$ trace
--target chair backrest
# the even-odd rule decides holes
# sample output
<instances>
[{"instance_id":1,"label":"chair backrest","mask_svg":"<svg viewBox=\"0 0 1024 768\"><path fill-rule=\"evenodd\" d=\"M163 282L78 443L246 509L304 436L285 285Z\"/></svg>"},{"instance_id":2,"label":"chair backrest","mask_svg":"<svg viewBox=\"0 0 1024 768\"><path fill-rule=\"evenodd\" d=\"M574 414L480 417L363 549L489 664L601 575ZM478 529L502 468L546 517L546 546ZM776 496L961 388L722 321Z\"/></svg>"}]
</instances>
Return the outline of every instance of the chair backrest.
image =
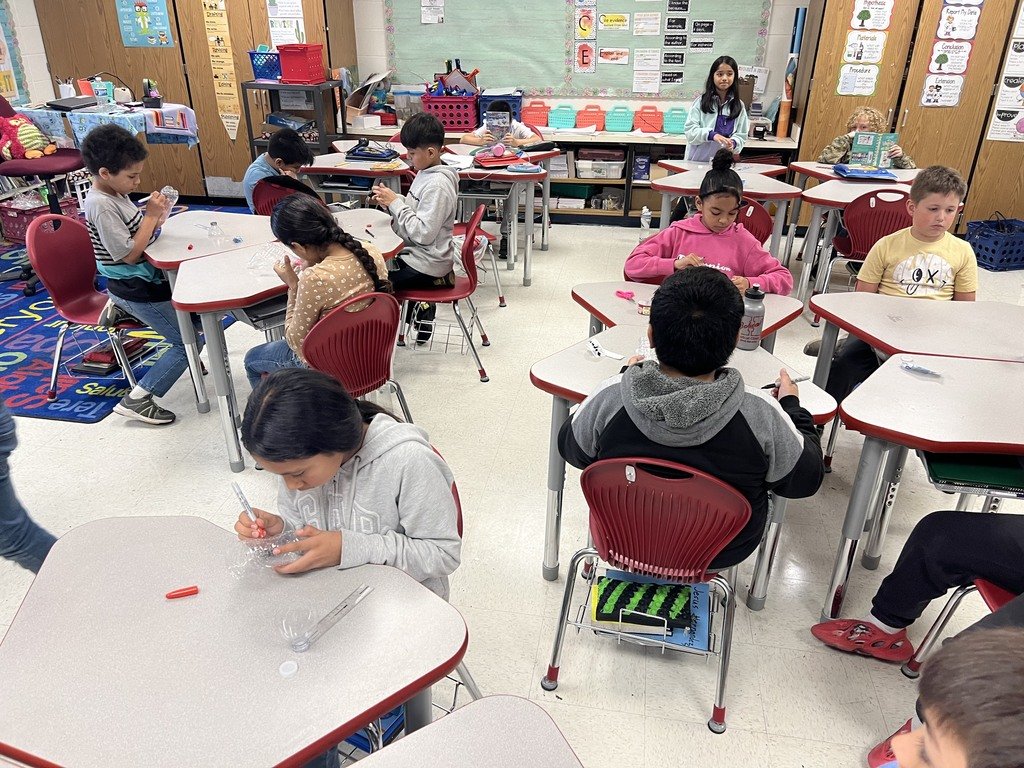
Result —
<instances>
[{"instance_id":1,"label":"chair backrest","mask_svg":"<svg viewBox=\"0 0 1024 768\"><path fill-rule=\"evenodd\" d=\"M391 295L380 293L368 293L347 300L320 319L308 332L303 342L303 355L311 367L337 379L353 397L360 397L383 386L392 376L392 363L398 331L400 310L397 300ZM349 311L350 306L369 301L369 305L357 311Z\"/></svg>"},{"instance_id":2,"label":"chair backrest","mask_svg":"<svg viewBox=\"0 0 1024 768\"><path fill-rule=\"evenodd\" d=\"M531 124L527 123L523 123L523 125L536 135L539 140L543 141L543 135L539 128Z\"/></svg>"},{"instance_id":3,"label":"chair backrest","mask_svg":"<svg viewBox=\"0 0 1024 768\"><path fill-rule=\"evenodd\" d=\"M850 258L854 260L864 260L873 245L882 237L912 225L912 218L907 208L908 192L897 190L877 190L860 196L851 202L844 211L843 219L849 234L851 245Z\"/></svg>"},{"instance_id":4,"label":"chair backrest","mask_svg":"<svg viewBox=\"0 0 1024 768\"><path fill-rule=\"evenodd\" d=\"M486 208L485 204L481 204L476 209L466 227L465 239L462 246L461 261L463 268L470 282L470 290L475 292L478 282L478 274L475 256L475 245L477 237L481 235L481 224Z\"/></svg>"},{"instance_id":5,"label":"chair backrest","mask_svg":"<svg viewBox=\"0 0 1024 768\"><path fill-rule=\"evenodd\" d=\"M751 510L748 500L732 487L699 470L660 459L627 457L601 460L585 468L581 478L581 485L590 509L590 529L594 544L603 560L616 567L653 577L695 582L708 580L708 565L750 520Z\"/></svg>"},{"instance_id":6,"label":"chair backrest","mask_svg":"<svg viewBox=\"0 0 1024 768\"><path fill-rule=\"evenodd\" d=\"M285 175L265 177L258 181L253 190L253 202L256 215L268 216L272 214L275 206L282 200L294 194L305 194L323 202L316 192L302 182Z\"/></svg>"},{"instance_id":7,"label":"chair backrest","mask_svg":"<svg viewBox=\"0 0 1024 768\"><path fill-rule=\"evenodd\" d=\"M0 117L9 118L13 117L17 114L16 111L7 99L0 94Z\"/></svg>"},{"instance_id":8,"label":"chair backrest","mask_svg":"<svg viewBox=\"0 0 1024 768\"><path fill-rule=\"evenodd\" d=\"M46 214L33 220L29 225L26 236L26 246L32 268L48 292L58 313L64 315L62 308L83 297L98 293L93 285L97 271L94 252L86 226L78 220L55 214Z\"/></svg>"},{"instance_id":9,"label":"chair backrest","mask_svg":"<svg viewBox=\"0 0 1024 768\"><path fill-rule=\"evenodd\" d=\"M773 228L773 219L764 206L754 200L743 200L740 209L737 219L737 223L742 225L762 244L771 236Z\"/></svg>"}]
</instances>

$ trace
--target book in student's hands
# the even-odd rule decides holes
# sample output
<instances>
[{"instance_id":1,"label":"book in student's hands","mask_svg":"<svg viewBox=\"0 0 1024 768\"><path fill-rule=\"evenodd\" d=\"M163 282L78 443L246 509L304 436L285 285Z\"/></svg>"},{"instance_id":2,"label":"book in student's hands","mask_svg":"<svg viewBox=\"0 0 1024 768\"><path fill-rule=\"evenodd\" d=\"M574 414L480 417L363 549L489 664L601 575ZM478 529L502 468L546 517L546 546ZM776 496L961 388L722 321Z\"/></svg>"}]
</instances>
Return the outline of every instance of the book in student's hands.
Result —
<instances>
[{"instance_id":1,"label":"book in student's hands","mask_svg":"<svg viewBox=\"0 0 1024 768\"><path fill-rule=\"evenodd\" d=\"M591 620L594 625L626 632L652 633L652 629L688 629L692 624L691 599L692 588L688 585L644 583L603 576L595 581L591 588Z\"/></svg>"},{"instance_id":2,"label":"book in student's hands","mask_svg":"<svg viewBox=\"0 0 1024 768\"><path fill-rule=\"evenodd\" d=\"M858 165L882 168L887 168L891 166L891 159L888 155L889 150L898 143L898 133L854 132L852 141L848 165Z\"/></svg>"}]
</instances>

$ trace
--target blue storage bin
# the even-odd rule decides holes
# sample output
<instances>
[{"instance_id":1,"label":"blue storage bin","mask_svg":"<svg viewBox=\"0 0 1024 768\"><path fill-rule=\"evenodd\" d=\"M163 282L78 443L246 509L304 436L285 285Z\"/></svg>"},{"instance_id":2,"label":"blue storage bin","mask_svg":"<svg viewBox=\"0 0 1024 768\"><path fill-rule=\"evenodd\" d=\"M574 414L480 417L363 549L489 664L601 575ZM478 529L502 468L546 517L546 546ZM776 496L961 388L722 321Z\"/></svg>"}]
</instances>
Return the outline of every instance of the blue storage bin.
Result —
<instances>
[{"instance_id":1,"label":"blue storage bin","mask_svg":"<svg viewBox=\"0 0 1024 768\"><path fill-rule=\"evenodd\" d=\"M633 130L633 121L634 115L632 110L624 106L616 106L607 111L605 119L605 131L612 132L628 132Z\"/></svg>"},{"instance_id":2,"label":"blue storage bin","mask_svg":"<svg viewBox=\"0 0 1024 768\"><path fill-rule=\"evenodd\" d=\"M687 109L679 107L675 107L664 111L663 130L666 133L679 135L685 133L685 124L688 113Z\"/></svg>"},{"instance_id":3,"label":"blue storage bin","mask_svg":"<svg viewBox=\"0 0 1024 768\"><path fill-rule=\"evenodd\" d=\"M488 110L490 104L496 101L505 101L511 106L513 120L521 121L521 111L523 98L523 94L521 90L517 90L515 95L488 95L486 89L478 96L478 116L480 125L484 124L484 115Z\"/></svg>"},{"instance_id":4,"label":"blue storage bin","mask_svg":"<svg viewBox=\"0 0 1024 768\"><path fill-rule=\"evenodd\" d=\"M560 105L551 109L548 115L548 126L555 128L572 128L576 127L576 109L569 105Z\"/></svg>"}]
</instances>

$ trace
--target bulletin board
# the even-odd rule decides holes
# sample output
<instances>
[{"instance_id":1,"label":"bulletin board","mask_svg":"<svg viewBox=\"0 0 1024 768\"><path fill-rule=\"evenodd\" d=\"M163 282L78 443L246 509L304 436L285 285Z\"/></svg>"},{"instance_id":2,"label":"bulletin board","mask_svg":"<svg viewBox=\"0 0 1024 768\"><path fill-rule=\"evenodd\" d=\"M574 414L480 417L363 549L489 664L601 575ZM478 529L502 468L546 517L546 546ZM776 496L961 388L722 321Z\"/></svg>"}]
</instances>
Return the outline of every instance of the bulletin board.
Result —
<instances>
[{"instance_id":1,"label":"bulletin board","mask_svg":"<svg viewBox=\"0 0 1024 768\"><path fill-rule=\"evenodd\" d=\"M479 68L482 86L519 86L529 95L579 97L597 96L689 100L702 92L712 61L723 54L734 57L740 65L763 66L772 0L588 0L520 0L510 3L492 3L479 0L385 0L387 59L396 82L415 83L433 79L433 73L443 71L444 59L460 58L464 71ZM580 43L592 49L592 56L578 56ZM442 23L422 23L440 17ZM587 18L593 23L587 32Z\"/></svg>"}]
</instances>

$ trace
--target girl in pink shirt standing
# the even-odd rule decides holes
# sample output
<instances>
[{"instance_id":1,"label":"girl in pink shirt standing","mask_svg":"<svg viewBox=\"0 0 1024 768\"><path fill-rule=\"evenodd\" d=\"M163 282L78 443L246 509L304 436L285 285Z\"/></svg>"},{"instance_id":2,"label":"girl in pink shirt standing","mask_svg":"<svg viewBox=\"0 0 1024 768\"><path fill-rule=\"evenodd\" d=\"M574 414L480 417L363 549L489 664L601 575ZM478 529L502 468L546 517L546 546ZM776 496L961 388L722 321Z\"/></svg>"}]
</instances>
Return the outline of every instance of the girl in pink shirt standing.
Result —
<instances>
[{"instance_id":1,"label":"girl in pink shirt standing","mask_svg":"<svg viewBox=\"0 0 1024 768\"><path fill-rule=\"evenodd\" d=\"M741 291L756 283L767 293L789 295L793 286L793 278L788 269L769 253L757 239L736 221L742 201L742 181L732 167L734 161L732 151L724 148L718 151L695 199L699 215L675 222L638 245L625 262L624 271L628 280L657 284L673 272L692 266L709 266L724 272Z\"/></svg>"}]
</instances>

